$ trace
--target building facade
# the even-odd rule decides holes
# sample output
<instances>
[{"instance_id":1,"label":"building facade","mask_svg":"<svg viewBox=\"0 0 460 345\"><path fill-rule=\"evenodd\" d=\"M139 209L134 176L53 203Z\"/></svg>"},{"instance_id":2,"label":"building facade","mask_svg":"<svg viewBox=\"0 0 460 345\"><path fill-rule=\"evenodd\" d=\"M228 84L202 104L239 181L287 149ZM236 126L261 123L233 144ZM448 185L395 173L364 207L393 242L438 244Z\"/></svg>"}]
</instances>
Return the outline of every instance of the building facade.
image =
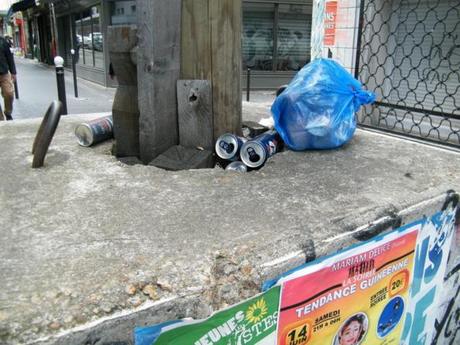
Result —
<instances>
[{"instance_id":1,"label":"building facade","mask_svg":"<svg viewBox=\"0 0 460 345\"><path fill-rule=\"evenodd\" d=\"M113 81L108 77L109 61L105 39L108 25L116 25L134 23L136 18L135 1L91 0L75 0L71 1L59 0L23 0L13 3L9 11L14 14L16 24L18 16L21 22L17 25L23 34L20 42L23 47L24 55L29 58L48 64L53 64L54 56L59 55L64 57L66 67L71 67L73 58L75 58L78 76L105 86L115 86ZM75 50L75 57L70 53Z\"/></svg>"},{"instance_id":2,"label":"building facade","mask_svg":"<svg viewBox=\"0 0 460 345\"><path fill-rule=\"evenodd\" d=\"M69 2L53 1L54 9L56 18L57 36L57 50L58 54L64 57L67 67L71 67L72 59L71 50L75 50L75 57L78 76L105 86L115 86L115 82L109 76L109 67L110 63L106 39L108 25L136 24L136 1L114 0L95 1L81 0Z\"/></svg>"},{"instance_id":3,"label":"building facade","mask_svg":"<svg viewBox=\"0 0 460 345\"><path fill-rule=\"evenodd\" d=\"M24 0L20 2L31 7L24 10L24 24L26 35L26 45L29 52L28 57L47 63L52 63L54 55L58 54L64 57L66 66L70 67L72 62L71 49L75 50L78 76L106 86L114 86L114 82L108 77L109 59L105 39L108 25L136 24L136 0L75 0L71 1L57 0L43 0L33 3L28 0ZM242 56L243 64L243 79L247 78L247 69L251 69L251 88L273 89L289 81L296 72L310 60L312 23L312 0L243 0ZM242 85L247 85L244 79Z\"/></svg>"},{"instance_id":4,"label":"building facade","mask_svg":"<svg viewBox=\"0 0 460 345\"><path fill-rule=\"evenodd\" d=\"M64 57L65 67L71 67L73 57L75 60L78 76L105 86L107 86L107 54L106 43L104 39L106 33L107 21L107 10L104 2L77 1L73 1L68 3L55 3L54 8L56 20L57 36L57 54ZM75 55L70 54L73 49L75 51Z\"/></svg>"},{"instance_id":5,"label":"building facade","mask_svg":"<svg viewBox=\"0 0 460 345\"><path fill-rule=\"evenodd\" d=\"M288 82L298 70L310 61L312 21L312 0L306 0L298 1L292 0L276 1L243 1L243 21L242 44L243 76L244 80L247 74L247 68L251 69L251 82L252 88L261 89L272 89ZM246 85L245 79L242 85Z\"/></svg>"},{"instance_id":6,"label":"building facade","mask_svg":"<svg viewBox=\"0 0 460 345\"><path fill-rule=\"evenodd\" d=\"M13 12L11 8L17 1L7 0L0 3L0 35L9 39L12 45L13 50L15 54L23 56L27 53L26 35L27 25L24 20L22 12L18 11Z\"/></svg>"}]
</instances>

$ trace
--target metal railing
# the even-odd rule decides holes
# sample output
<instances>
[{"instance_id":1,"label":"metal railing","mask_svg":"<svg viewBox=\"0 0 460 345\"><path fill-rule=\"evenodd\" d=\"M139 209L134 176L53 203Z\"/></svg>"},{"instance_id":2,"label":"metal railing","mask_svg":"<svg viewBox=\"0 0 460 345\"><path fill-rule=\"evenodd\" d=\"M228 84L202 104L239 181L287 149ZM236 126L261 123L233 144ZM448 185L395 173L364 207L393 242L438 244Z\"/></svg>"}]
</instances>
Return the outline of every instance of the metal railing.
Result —
<instances>
[{"instance_id":1,"label":"metal railing","mask_svg":"<svg viewBox=\"0 0 460 345\"><path fill-rule=\"evenodd\" d=\"M361 5L360 32L358 40L358 52L356 62L356 76L367 89L376 92L377 101L374 105L366 107L358 116L359 123L363 126L376 128L451 146L460 147L460 0L362 0Z\"/></svg>"}]
</instances>

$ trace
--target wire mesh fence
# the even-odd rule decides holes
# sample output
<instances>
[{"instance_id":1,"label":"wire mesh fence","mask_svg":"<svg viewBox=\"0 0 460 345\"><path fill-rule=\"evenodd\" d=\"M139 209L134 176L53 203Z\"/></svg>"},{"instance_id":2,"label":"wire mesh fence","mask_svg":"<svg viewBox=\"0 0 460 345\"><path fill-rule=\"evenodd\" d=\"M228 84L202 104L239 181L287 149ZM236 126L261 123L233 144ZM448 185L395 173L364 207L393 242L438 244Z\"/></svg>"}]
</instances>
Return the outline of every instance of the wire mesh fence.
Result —
<instances>
[{"instance_id":1,"label":"wire mesh fence","mask_svg":"<svg viewBox=\"0 0 460 345\"><path fill-rule=\"evenodd\" d=\"M356 75L366 87L376 93L377 101L374 105L366 107L358 116L361 125L378 128L453 146L460 147L460 0L362 0L361 10L360 34L356 70Z\"/></svg>"}]
</instances>

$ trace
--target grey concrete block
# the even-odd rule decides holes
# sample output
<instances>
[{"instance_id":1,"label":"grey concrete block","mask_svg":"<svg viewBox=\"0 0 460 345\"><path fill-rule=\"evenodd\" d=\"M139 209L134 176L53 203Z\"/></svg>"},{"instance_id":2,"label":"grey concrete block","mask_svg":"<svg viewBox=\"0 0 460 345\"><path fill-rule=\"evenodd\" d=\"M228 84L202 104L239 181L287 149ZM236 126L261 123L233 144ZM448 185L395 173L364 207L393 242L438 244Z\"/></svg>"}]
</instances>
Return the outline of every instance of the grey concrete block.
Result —
<instances>
[{"instance_id":1,"label":"grey concrete block","mask_svg":"<svg viewBox=\"0 0 460 345\"><path fill-rule=\"evenodd\" d=\"M134 327L185 317L201 318L216 310L258 293L262 282L309 260L329 254L365 239L366 231L373 235L384 233L399 225L404 225L440 210L450 195L445 191L460 190L460 154L453 152L360 130L349 145L334 151L286 152L275 155L262 170L246 174L232 174L216 169L173 172L142 165L126 166L110 154L111 143L107 142L90 149L79 147L73 133L76 124L99 116L69 116L62 119L48 154L46 168L38 170L30 169L31 158L30 148L41 119L0 123L0 147L9 148L0 154L0 270L1 274L0 305L0 343L54 345L132 343L132 331ZM142 292L147 285L156 292L148 294Z\"/></svg>"}]
</instances>

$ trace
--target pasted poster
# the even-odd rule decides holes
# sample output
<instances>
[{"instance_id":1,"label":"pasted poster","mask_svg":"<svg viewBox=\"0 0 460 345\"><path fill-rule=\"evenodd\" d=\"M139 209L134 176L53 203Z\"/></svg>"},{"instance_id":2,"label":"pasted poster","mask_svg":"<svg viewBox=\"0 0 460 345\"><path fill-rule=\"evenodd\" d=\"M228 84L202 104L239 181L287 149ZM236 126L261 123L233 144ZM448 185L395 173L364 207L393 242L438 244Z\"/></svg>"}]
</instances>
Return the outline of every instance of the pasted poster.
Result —
<instances>
[{"instance_id":1,"label":"pasted poster","mask_svg":"<svg viewBox=\"0 0 460 345\"><path fill-rule=\"evenodd\" d=\"M454 308L457 302L459 281L452 280L452 272L455 272L455 263L451 269L447 271L449 256L454 261L456 256L455 252L451 253L452 243L455 232L456 209L458 202L458 196L454 195L445 203L442 211L424 220L417 243L414 266L414 279L411 287L410 302L408 306L407 316L401 341L401 345L423 345L454 344L460 317L460 309Z\"/></svg>"},{"instance_id":2,"label":"pasted poster","mask_svg":"<svg viewBox=\"0 0 460 345\"><path fill-rule=\"evenodd\" d=\"M325 344L330 345L383 344L399 344L404 322L409 295L409 289L413 273L414 251L416 244L419 226L417 225L401 231L397 231L341 253L318 264L306 267L280 280L282 287L278 332L278 345Z\"/></svg>"},{"instance_id":3,"label":"pasted poster","mask_svg":"<svg viewBox=\"0 0 460 345\"><path fill-rule=\"evenodd\" d=\"M335 44L336 29L337 7L337 1L330 1L326 3L324 25L325 32L324 35L324 46L334 46Z\"/></svg>"},{"instance_id":4,"label":"pasted poster","mask_svg":"<svg viewBox=\"0 0 460 345\"><path fill-rule=\"evenodd\" d=\"M280 293L280 287L276 286L262 294L244 302L217 313L205 320L184 322L176 323L172 325L161 328L141 329L136 330L136 344L163 345L270 345L276 344L276 327L278 318L278 314Z\"/></svg>"}]
</instances>

